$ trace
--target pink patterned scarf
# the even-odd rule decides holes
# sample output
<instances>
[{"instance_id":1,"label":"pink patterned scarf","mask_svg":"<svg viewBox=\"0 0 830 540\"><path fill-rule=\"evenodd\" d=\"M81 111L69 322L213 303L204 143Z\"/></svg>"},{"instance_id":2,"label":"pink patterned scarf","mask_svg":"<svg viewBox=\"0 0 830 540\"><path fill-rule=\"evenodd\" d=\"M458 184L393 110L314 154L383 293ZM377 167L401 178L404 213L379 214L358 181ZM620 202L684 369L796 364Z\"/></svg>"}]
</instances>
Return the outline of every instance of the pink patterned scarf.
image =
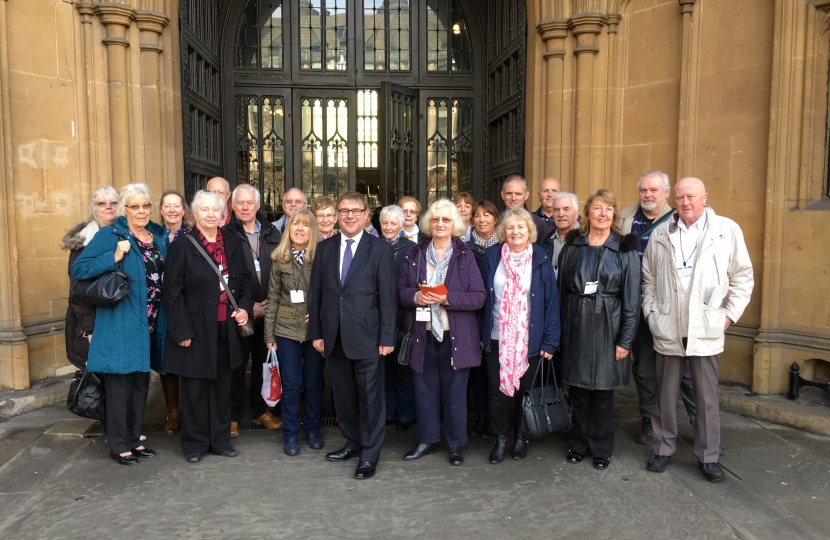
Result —
<instances>
[{"instance_id":1,"label":"pink patterned scarf","mask_svg":"<svg viewBox=\"0 0 830 540\"><path fill-rule=\"evenodd\" d=\"M513 261L513 254L505 241L501 251L501 261L506 273L506 279L499 310L499 321L500 339L499 352L500 374L500 392L512 397L520 385L520 378L528 368L528 345L527 334L529 330L529 321L528 290L523 284L522 275L531 271L532 265L533 248L530 244L519 256L518 261Z\"/></svg>"}]
</instances>

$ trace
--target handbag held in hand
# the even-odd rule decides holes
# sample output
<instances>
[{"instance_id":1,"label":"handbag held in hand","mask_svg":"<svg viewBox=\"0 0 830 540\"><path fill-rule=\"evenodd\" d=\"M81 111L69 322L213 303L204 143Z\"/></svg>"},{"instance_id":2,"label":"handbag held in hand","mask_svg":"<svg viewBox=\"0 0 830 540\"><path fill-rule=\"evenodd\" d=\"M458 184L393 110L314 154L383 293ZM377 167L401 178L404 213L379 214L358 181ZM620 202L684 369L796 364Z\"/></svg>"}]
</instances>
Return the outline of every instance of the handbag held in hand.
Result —
<instances>
[{"instance_id":1,"label":"handbag held in hand","mask_svg":"<svg viewBox=\"0 0 830 540\"><path fill-rule=\"evenodd\" d=\"M523 435L533 438L539 438L550 433L556 432L569 431L572 424L572 406L557 383L552 364L547 371L544 366L552 362L541 357L530 390L525 391L521 398L522 409L521 430Z\"/></svg>"},{"instance_id":2,"label":"handbag held in hand","mask_svg":"<svg viewBox=\"0 0 830 540\"><path fill-rule=\"evenodd\" d=\"M268 349L267 359L263 366L261 394L266 403L270 407L274 407L280 400L282 395L281 380L279 369L279 363L276 350Z\"/></svg>"},{"instance_id":3,"label":"handbag held in hand","mask_svg":"<svg viewBox=\"0 0 830 540\"><path fill-rule=\"evenodd\" d=\"M398 352L398 356L397 361L399 365L408 366L410 363L410 357L412 346L412 330L415 319L415 313L413 313L406 332L402 337ZM419 248L417 256L416 283L420 275L421 251Z\"/></svg>"},{"instance_id":4,"label":"handbag held in hand","mask_svg":"<svg viewBox=\"0 0 830 540\"><path fill-rule=\"evenodd\" d=\"M106 396L103 381L94 373L84 369L75 371L75 376L71 382L67 398L67 409L74 414L88 419L105 421L106 417Z\"/></svg>"},{"instance_id":5,"label":"handbag held in hand","mask_svg":"<svg viewBox=\"0 0 830 540\"><path fill-rule=\"evenodd\" d=\"M196 239L189 235L185 235L187 237L210 264L210 265L215 271L225 292L226 292L235 312L239 311L239 308L221 271L217 268L216 264L210 256L206 252ZM251 336L254 332L254 326L253 317L249 316L245 324L241 325L237 324L237 330L241 337L246 337Z\"/></svg>"}]
</instances>

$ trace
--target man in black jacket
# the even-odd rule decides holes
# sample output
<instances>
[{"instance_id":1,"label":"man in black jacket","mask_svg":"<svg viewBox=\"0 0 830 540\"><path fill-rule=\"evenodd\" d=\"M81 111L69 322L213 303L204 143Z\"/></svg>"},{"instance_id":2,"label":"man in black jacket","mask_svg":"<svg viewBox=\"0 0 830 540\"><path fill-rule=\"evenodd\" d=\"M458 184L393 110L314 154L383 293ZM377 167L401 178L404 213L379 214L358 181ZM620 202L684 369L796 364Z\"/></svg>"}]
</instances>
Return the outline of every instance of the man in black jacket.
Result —
<instances>
[{"instance_id":1,"label":"man in black jacket","mask_svg":"<svg viewBox=\"0 0 830 540\"><path fill-rule=\"evenodd\" d=\"M313 340L313 347L328 358L339 428L347 441L342 449L327 454L327 460L342 462L354 457L360 457L354 478L365 479L374 476L385 433L384 357L392 352L396 343L397 288L396 266L391 244L365 232L363 228L368 210L363 195L349 191L341 196L337 206L338 220L341 232L318 244L312 271L308 306L309 316L308 339Z\"/></svg>"},{"instance_id":2,"label":"man in black jacket","mask_svg":"<svg viewBox=\"0 0 830 540\"><path fill-rule=\"evenodd\" d=\"M253 312L255 331L250 337L242 338L243 352L245 360L242 366L233 371L232 392L231 437L238 436L238 426L245 411L245 375L247 368L247 357L251 356L251 381L249 397L250 408L255 423L261 424L270 429L279 429L283 423L269 412L267 405L261 395L262 377L262 366L266 359L267 351L263 334L265 310L271 266L271 254L281 240L281 233L262 215L258 213L260 206L260 192L251 184L241 184L234 189L231 199L233 213L228 224L222 229L224 234L233 234L241 239L246 256L245 260L251 275L251 289L254 302Z\"/></svg>"},{"instance_id":3,"label":"man in black jacket","mask_svg":"<svg viewBox=\"0 0 830 540\"><path fill-rule=\"evenodd\" d=\"M501 194L506 210L518 207L526 208L525 204L530 194L527 182L525 178L518 174L514 174L507 177L503 184ZM535 214L531 214L537 230L537 238L536 243L544 247L544 243L552 233L549 229L545 220Z\"/></svg>"}]
</instances>

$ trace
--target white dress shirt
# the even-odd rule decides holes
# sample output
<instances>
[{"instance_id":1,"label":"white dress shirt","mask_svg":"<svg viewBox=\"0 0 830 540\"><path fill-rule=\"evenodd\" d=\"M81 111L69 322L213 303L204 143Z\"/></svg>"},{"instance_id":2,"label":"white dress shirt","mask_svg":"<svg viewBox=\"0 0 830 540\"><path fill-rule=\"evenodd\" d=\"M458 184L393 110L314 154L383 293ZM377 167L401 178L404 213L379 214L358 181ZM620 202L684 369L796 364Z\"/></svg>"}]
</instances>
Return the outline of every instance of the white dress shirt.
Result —
<instances>
[{"instance_id":1,"label":"white dress shirt","mask_svg":"<svg viewBox=\"0 0 830 540\"><path fill-rule=\"evenodd\" d=\"M354 242L351 246L352 256L353 258L358 245L364 233L365 232L361 229L359 233L354 237L350 239L341 233L340 258L340 270L339 274L342 282L343 277L342 274L342 267L344 259L344 256L347 244L347 240L354 240Z\"/></svg>"},{"instance_id":2,"label":"white dress shirt","mask_svg":"<svg viewBox=\"0 0 830 540\"><path fill-rule=\"evenodd\" d=\"M688 228L682 218L678 220L678 226L676 234L670 236L671 238L675 254L675 258L679 280L683 291L687 293L695 262L700 248L700 240L706 228L709 219L704 215Z\"/></svg>"}]
</instances>

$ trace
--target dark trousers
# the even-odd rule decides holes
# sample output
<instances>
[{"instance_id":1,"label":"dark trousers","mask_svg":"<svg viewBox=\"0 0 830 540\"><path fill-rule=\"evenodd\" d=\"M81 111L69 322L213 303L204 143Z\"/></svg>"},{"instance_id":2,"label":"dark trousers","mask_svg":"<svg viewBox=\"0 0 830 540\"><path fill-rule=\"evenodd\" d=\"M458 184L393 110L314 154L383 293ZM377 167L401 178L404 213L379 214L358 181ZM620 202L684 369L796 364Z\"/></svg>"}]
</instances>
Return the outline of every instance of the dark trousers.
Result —
<instances>
[{"instance_id":1,"label":"dark trousers","mask_svg":"<svg viewBox=\"0 0 830 540\"><path fill-rule=\"evenodd\" d=\"M694 453L700 463L715 463L719 460L720 428L719 403L717 391L719 355L694 357L665 356L657 354L657 398L652 420L654 436L652 445L654 454L669 456L675 452L678 431L676 413L677 398L684 372L690 370L696 399L703 412L693 423L695 427Z\"/></svg>"},{"instance_id":2,"label":"dark trousers","mask_svg":"<svg viewBox=\"0 0 830 540\"><path fill-rule=\"evenodd\" d=\"M490 352L485 352L484 356L489 384L489 404L491 424L496 435L504 435L508 432L512 411L514 420L514 431L518 436L521 423L521 396L523 392L531 388L540 357L536 355L528 358L529 366L520 379L520 387L515 393L513 398L504 394L499 388L500 384L499 345L498 340L491 340ZM512 410L510 404L512 398L514 402Z\"/></svg>"},{"instance_id":3,"label":"dark trousers","mask_svg":"<svg viewBox=\"0 0 830 540\"><path fill-rule=\"evenodd\" d=\"M412 422L415 418L415 392L412 369L408 366L400 365L397 360L399 351L397 347L392 353L384 357L385 365L386 419L404 422Z\"/></svg>"},{"instance_id":4,"label":"dark trousers","mask_svg":"<svg viewBox=\"0 0 830 540\"><path fill-rule=\"evenodd\" d=\"M379 356L363 359L351 359L346 356L338 333L333 350L328 359L335 407L340 431L346 439L345 448L360 451L360 461L378 462L385 434L385 421L384 362Z\"/></svg>"},{"instance_id":5,"label":"dark trousers","mask_svg":"<svg viewBox=\"0 0 830 540\"><path fill-rule=\"evenodd\" d=\"M467 441L467 420L466 393L469 369L455 369L451 364L452 350L451 338L449 331L444 332L443 341L438 342L428 330L425 347L423 373L413 373L415 388L415 399L418 422L417 427L419 443L432 444L440 441L441 419L441 401L443 396L444 428L446 441L451 446L463 446Z\"/></svg>"},{"instance_id":6,"label":"dark trousers","mask_svg":"<svg viewBox=\"0 0 830 540\"><path fill-rule=\"evenodd\" d=\"M489 417L489 401L488 397L489 389L488 385L487 366L483 364L470 369L469 378L469 387L471 391L474 403L476 413L481 416L485 417Z\"/></svg>"},{"instance_id":7,"label":"dark trousers","mask_svg":"<svg viewBox=\"0 0 830 540\"><path fill-rule=\"evenodd\" d=\"M289 339L276 337L282 387L281 409L284 423L282 429L284 439L297 438L300 431L300 403L301 391L304 390L305 413L303 423L306 434L319 434L324 390L323 357L313 346L311 341L300 342Z\"/></svg>"},{"instance_id":8,"label":"dark trousers","mask_svg":"<svg viewBox=\"0 0 830 540\"><path fill-rule=\"evenodd\" d=\"M227 340L227 322L219 322L217 344L217 378L213 379L181 377L182 418L180 439L182 451L186 454L203 454L210 450L220 453L231 448L230 439L231 405L231 390L232 370L230 366L230 353Z\"/></svg>"},{"instance_id":9,"label":"dark trousers","mask_svg":"<svg viewBox=\"0 0 830 540\"><path fill-rule=\"evenodd\" d=\"M261 318L256 322L254 334L246 338L240 338L243 351L243 365L233 370L232 376L231 397L232 405L231 420L240 422L245 412L245 387L248 358L250 356L251 373L248 400L253 418L258 418L269 410L261 394L262 380L262 366L266 360L267 350L264 339L264 325Z\"/></svg>"},{"instance_id":10,"label":"dark trousers","mask_svg":"<svg viewBox=\"0 0 830 540\"><path fill-rule=\"evenodd\" d=\"M633 360L631 364L631 369L637 390L639 405L639 412L642 417L651 417L654 408L657 390L656 357L652 335L645 317L641 311L639 324L632 347ZM691 425L695 424L696 411L695 396L688 364L687 364L680 387L680 396L684 403Z\"/></svg>"},{"instance_id":11,"label":"dark trousers","mask_svg":"<svg viewBox=\"0 0 830 540\"><path fill-rule=\"evenodd\" d=\"M141 446L140 438L149 386L150 372L136 372L128 374L104 374L106 397L106 426L107 444L112 454L121 454Z\"/></svg>"},{"instance_id":12,"label":"dark trousers","mask_svg":"<svg viewBox=\"0 0 830 540\"><path fill-rule=\"evenodd\" d=\"M614 440L613 409L614 390L590 390L574 386L569 386L569 397L573 407L573 424L568 436L568 443L569 449L585 456L589 451L593 457L612 457Z\"/></svg>"}]
</instances>

